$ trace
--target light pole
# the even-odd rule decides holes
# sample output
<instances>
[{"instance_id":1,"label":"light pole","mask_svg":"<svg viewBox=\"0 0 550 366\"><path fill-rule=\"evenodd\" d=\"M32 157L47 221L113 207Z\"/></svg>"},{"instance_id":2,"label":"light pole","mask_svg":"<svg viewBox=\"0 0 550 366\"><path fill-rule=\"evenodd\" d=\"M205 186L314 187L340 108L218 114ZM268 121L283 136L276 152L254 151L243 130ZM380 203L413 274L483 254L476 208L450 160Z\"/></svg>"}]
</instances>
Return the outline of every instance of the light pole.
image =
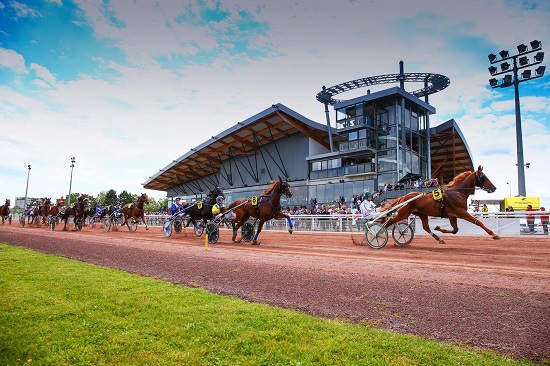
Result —
<instances>
[{"instance_id":1,"label":"light pole","mask_svg":"<svg viewBox=\"0 0 550 366\"><path fill-rule=\"evenodd\" d=\"M70 168L71 166L70 184L69 190L68 201L68 207L70 206L71 196L72 181L73 171L75 161L75 157L71 157L71 163Z\"/></svg>"},{"instance_id":2,"label":"light pole","mask_svg":"<svg viewBox=\"0 0 550 366\"><path fill-rule=\"evenodd\" d=\"M537 40L530 42L531 50L524 44L517 45L518 54L511 56L507 50L503 50L499 52L500 60L496 54L489 54L488 57L491 64L500 63L501 71L495 66L490 66L488 69L492 76L505 74L501 82L495 78L489 80L491 88L504 88L514 85L514 90L516 125L517 155L518 177L518 190L520 196L526 196L524 161L522 135L521 119L518 84L521 82L538 78L543 76L545 71L545 66L536 67L534 76L532 76L532 70L525 68L540 64L544 58L541 42ZM531 62L526 55L537 52L534 56ZM525 69L521 74L521 79L518 75L519 69ZM509 59L513 61L513 65L512 70L510 67Z\"/></svg>"},{"instance_id":3,"label":"light pole","mask_svg":"<svg viewBox=\"0 0 550 366\"><path fill-rule=\"evenodd\" d=\"M28 165L28 174L26 187L26 191L25 195L24 204L23 213L25 213L26 209L27 202L28 186L30 173L31 167L31 165Z\"/></svg>"},{"instance_id":4,"label":"light pole","mask_svg":"<svg viewBox=\"0 0 550 366\"><path fill-rule=\"evenodd\" d=\"M511 186L509 182L505 183L509 186L509 197L512 197L511 188Z\"/></svg>"}]
</instances>

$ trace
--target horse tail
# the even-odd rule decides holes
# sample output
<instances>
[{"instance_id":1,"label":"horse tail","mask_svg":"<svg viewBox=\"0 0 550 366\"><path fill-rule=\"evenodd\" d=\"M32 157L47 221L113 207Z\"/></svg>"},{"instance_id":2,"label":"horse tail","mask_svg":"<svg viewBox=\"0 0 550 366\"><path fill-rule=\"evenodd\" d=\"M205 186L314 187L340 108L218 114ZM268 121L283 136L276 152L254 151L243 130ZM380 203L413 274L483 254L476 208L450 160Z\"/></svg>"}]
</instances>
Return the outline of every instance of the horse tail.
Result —
<instances>
[{"instance_id":1,"label":"horse tail","mask_svg":"<svg viewBox=\"0 0 550 366\"><path fill-rule=\"evenodd\" d=\"M399 204L420 194L423 194L420 192L411 192L409 193L397 198L386 204L380 209L380 212L386 211Z\"/></svg>"}]
</instances>

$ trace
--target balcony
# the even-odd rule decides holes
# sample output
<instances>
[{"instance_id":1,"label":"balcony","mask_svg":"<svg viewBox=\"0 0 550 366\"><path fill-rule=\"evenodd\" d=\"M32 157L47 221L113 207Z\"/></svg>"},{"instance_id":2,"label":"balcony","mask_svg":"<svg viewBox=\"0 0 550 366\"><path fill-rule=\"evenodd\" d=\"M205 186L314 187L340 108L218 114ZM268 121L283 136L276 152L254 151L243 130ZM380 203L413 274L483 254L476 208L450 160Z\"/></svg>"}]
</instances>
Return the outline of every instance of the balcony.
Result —
<instances>
[{"instance_id":1,"label":"balcony","mask_svg":"<svg viewBox=\"0 0 550 366\"><path fill-rule=\"evenodd\" d=\"M328 169L324 170L311 171L309 175L311 180L320 179L334 178L348 176L358 175L362 175L370 173L375 173L374 168L372 163L363 163L361 164L349 165L337 168Z\"/></svg>"}]
</instances>

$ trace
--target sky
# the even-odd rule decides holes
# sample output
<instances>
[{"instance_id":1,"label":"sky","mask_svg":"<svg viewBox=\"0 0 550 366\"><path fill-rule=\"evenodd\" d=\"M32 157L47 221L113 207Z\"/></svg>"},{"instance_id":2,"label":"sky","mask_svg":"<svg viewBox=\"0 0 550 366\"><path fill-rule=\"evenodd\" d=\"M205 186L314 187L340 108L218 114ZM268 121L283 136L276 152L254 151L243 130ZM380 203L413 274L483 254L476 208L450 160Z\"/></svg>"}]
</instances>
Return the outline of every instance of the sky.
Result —
<instances>
[{"instance_id":1,"label":"sky","mask_svg":"<svg viewBox=\"0 0 550 366\"><path fill-rule=\"evenodd\" d=\"M58 198L72 192L96 194L111 189L163 199L166 192L145 190L142 185L149 177L200 143L279 102L317 123L326 124L324 106L314 98L324 85L328 87L351 80L399 72L399 61L404 61L405 73L437 73L451 78L450 87L429 97L437 112L429 118L432 127L454 118L465 137L477 168L479 164L498 190L494 193L476 192L474 199L498 199L518 193L514 87L491 89L488 54L505 49L516 55L517 45L535 40L550 44L550 0L415 0L344 0L210 1L138 0L134 1L94 0L50 0L30 1L0 0L0 200L24 196L28 182L28 196ZM519 84L525 162L531 165L525 171L527 196L540 196L541 204L550 206L550 77L546 76ZM396 85L381 84L370 88L372 92ZM421 88L407 82L404 89L411 91ZM357 96L340 94L341 98Z\"/></svg>"}]
</instances>

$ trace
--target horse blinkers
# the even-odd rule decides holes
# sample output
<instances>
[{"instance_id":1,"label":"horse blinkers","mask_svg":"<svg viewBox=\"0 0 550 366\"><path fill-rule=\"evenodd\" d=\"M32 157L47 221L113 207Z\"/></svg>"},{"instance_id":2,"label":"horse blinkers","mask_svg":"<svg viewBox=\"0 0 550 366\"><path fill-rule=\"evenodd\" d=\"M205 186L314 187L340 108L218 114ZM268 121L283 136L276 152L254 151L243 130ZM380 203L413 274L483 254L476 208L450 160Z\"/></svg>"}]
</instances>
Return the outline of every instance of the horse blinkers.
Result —
<instances>
[{"instance_id":1,"label":"horse blinkers","mask_svg":"<svg viewBox=\"0 0 550 366\"><path fill-rule=\"evenodd\" d=\"M481 188L485 191L489 193L493 193L496 189L494 185L488 178L484 173L479 170L474 174L476 174L475 179L475 185Z\"/></svg>"}]
</instances>

